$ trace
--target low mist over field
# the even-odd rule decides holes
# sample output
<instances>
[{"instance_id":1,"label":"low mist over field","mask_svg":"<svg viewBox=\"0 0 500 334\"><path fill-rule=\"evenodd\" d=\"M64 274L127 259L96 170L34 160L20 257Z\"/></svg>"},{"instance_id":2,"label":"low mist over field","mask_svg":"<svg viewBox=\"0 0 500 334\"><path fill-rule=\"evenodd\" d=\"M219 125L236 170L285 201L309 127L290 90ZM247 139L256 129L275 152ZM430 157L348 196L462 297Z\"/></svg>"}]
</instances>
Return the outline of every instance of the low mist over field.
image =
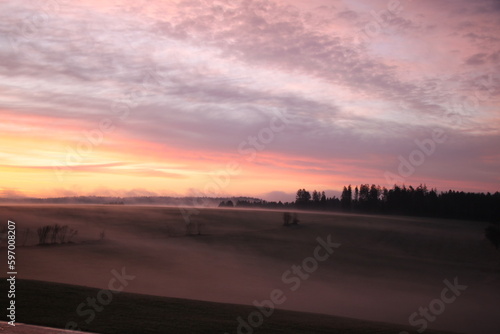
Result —
<instances>
[{"instance_id":1,"label":"low mist over field","mask_svg":"<svg viewBox=\"0 0 500 334\"><path fill-rule=\"evenodd\" d=\"M178 208L110 206L20 206L0 207L2 217L16 217L19 237L27 227L32 231L46 224L67 225L79 231L71 243L37 246L33 234L18 252L19 278L107 288L113 269L120 271L125 266L126 274L137 277L125 288L127 292L249 305L269 299L271 291L278 289L284 291L287 300L278 308L336 315L408 325L408 317L422 306L427 307L432 300L440 297L446 279L453 283L454 278L467 288L433 323L429 322L430 327L470 333L495 333L499 325L495 309L499 295L499 254L484 236L484 223L417 218L299 212L299 225L283 227L282 212L228 209L201 209L199 214L192 216L192 224L198 225L200 230L186 236L186 224ZM330 235L331 241L341 245L306 279L297 279L300 275L290 273L283 279L284 273L313 255L318 244L317 237L327 241Z\"/></svg>"}]
</instances>

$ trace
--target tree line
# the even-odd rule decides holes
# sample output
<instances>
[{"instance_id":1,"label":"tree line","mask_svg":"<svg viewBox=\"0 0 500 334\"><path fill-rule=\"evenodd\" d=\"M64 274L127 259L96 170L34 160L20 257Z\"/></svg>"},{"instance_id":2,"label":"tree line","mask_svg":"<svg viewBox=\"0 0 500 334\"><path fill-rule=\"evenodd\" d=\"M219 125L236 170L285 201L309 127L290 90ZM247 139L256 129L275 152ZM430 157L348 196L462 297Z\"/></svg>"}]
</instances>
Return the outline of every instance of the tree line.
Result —
<instances>
[{"instance_id":1,"label":"tree line","mask_svg":"<svg viewBox=\"0 0 500 334\"><path fill-rule=\"evenodd\" d=\"M449 190L444 192L439 192L435 189L428 189L426 185L412 186L395 186L391 189L374 185L363 184L353 190L351 186L344 187L340 200L340 208L345 211L368 213L398 214L403 215L474 220L497 222L500 218L500 193L475 193Z\"/></svg>"},{"instance_id":2,"label":"tree line","mask_svg":"<svg viewBox=\"0 0 500 334\"><path fill-rule=\"evenodd\" d=\"M426 185L412 186L401 186L395 185L390 189L373 184L362 184L358 186L344 186L340 198L326 196L324 191L314 191L310 192L305 189L299 189L296 194L295 202L270 202L262 200L251 201L247 200L239 200L234 203L225 202L222 206L279 208L294 209L320 210L377 214L392 214L473 220L495 222L500 222L500 193L475 193L449 190L444 192L439 192L435 188L428 189Z\"/></svg>"}]
</instances>

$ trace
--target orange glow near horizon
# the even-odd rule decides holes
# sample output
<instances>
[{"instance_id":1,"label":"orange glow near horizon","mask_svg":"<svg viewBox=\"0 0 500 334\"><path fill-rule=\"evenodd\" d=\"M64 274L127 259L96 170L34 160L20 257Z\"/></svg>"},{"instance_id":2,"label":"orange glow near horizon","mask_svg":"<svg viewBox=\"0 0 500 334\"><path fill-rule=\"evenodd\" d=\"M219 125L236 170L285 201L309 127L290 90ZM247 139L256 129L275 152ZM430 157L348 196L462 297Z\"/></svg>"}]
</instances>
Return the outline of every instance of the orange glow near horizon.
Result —
<instances>
[{"instance_id":1,"label":"orange glow near horizon","mask_svg":"<svg viewBox=\"0 0 500 334\"><path fill-rule=\"evenodd\" d=\"M391 188L392 174L400 184L413 185L425 184L430 188L491 192L500 190L499 113L500 79L497 36L486 36L484 31L495 32L499 27L494 13L464 2L460 6L473 8L467 26L460 15L451 13L444 19L442 3L408 3L398 15L408 26L395 26L392 21L368 33L364 30L366 23L378 24L371 13L380 11L387 5L373 0L332 6L327 0L291 2L276 0L265 6L258 2L229 3L169 1L107 1L65 2L48 10L47 18L28 38L14 31L6 31L7 43L0 44L2 59L0 70L0 196L126 195L135 193L179 196L197 194L264 197L281 192L290 199L298 188L315 189L337 196L344 185L377 184ZM0 7L10 19L5 25L16 26L39 8L20 8L0 3ZM433 131L441 131L447 139L438 143L433 138ZM236 163L240 172L227 171ZM423 34L421 28L426 26L430 33Z\"/></svg>"}]
</instances>

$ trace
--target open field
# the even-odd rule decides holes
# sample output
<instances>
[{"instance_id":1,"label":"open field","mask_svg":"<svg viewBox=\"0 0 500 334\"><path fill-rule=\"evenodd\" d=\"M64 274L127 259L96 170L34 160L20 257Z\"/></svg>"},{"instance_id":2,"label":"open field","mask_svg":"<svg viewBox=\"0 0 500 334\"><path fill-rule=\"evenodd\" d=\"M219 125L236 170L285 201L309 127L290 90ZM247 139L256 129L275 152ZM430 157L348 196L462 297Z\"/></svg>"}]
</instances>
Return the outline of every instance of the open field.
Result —
<instances>
[{"instance_id":1,"label":"open field","mask_svg":"<svg viewBox=\"0 0 500 334\"><path fill-rule=\"evenodd\" d=\"M282 212L227 209L200 209L198 214L191 217L194 224L201 225L201 236L185 236L186 224L178 208L134 206L18 206L0 206L0 217L16 221L19 238L27 228L34 232L38 226L49 224L68 225L79 231L72 244L45 246L26 245L17 249L18 278L76 285L105 289L113 277L112 270L121 271L125 266L127 275L135 276L108 307L133 307L135 297L144 301L144 305L150 305L148 296L129 296L124 293L136 293L164 297L189 299L198 301L183 301L190 309L204 301L247 305L269 299L273 289L283 290L286 300L278 308L287 310L317 313L397 324L394 331L380 330L385 333L409 330L408 317L440 296L446 280L453 282L456 277L459 283L468 287L434 320L428 323L430 328L470 333L498 333L500 329L497 306L500 295L499 253L483 236L484 223L419 218L315 213L299 212L300 225L292 227L282 227ZM318 263L318 267L297 285L283 279L283 274L313 255L318 243L317 238L327 239L330 234L332 242L341 244L327 260ZM60 320L59 312L48 322L36 322L56 326L71 320L81 324L85 318L76 314L76 307L89 295L96 295L94 291L72 286L77 298L69 300L70 293L62 293L67 287L51 284L53 299L62 301L66 313ZM218 304L217 315L204 316L207 321L230 326L224 331L236 333L238 316L246 317L250 309ZM278 312L264 321L262 328L293 318L303 319L304 315L280 317ZM18 301L27 304L40 283L19 283L19 290L24 286L30 292ZM89 326L114 319L118 322L119 313L108 314L99 312ZM144 322L165 321L144 314L134 319L137 327ZM40 308L38 304L26 305L28 320ZM158 298L158 303L152 302L151 307L164 303L170 313L177 308ZM195 322L203 323L201 314ZM106 237L99 241L103 229ZM18 321L25 322L20 312ZM227 310L228 318L220 318ZM5 259L4 247L1 256ZM168 326L165 322L157 326Z\"/></svg>"},{"instance_id":2,"label":"open field","mask_svg":"<svg viewBox=\"0 0 500 334\"><path fill-rule=\"evenodd\" d=\"M255 309L249 306L216 303L190 300L123 293L118 295L90 324L81 326L82 330L91 332L125 334L140 333L144 334L167 333L219 333L236 333L235 319L239 316L253 312ZM75 311L72 307L88 297L97 295L99 290L89 288L34 281L21 281L18 286L21 292L18 298L20 304L19 315L30 323L41 324L46 326L64 328L68 321L75 318ZM346 334L363 333L398 333L402 328L394 325L370 322L324 315L280 310L276 310L273 315L256 331L262 333L296 333L301 334L312 333L342 333ZM0 287L4 289L5 283L1 282ZM438 332L428 330L429 334ZM53 298L58 295L65 298ZM12 332L18 334L17 330Z\"/></svg>"}]
</instances>

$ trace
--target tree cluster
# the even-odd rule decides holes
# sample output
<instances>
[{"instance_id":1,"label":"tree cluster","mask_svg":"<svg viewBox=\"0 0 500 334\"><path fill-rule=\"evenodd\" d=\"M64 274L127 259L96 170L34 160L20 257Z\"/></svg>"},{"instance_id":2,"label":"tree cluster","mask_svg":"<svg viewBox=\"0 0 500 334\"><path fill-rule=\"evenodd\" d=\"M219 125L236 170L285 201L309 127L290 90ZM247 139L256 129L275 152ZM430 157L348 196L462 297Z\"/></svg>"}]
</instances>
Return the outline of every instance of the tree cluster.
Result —
<instances>
[{"instance_id":1,"label":"tree cluster","mask_svg":"<svg viewBox=\"0 0 500 334\"><path fill-rule=\"evenodd\" d=\"M226 201L221 201L219 205L219 207L234 207L234 203L230 200Z\"/></svg>"},{"instance_id":2,"label":"tree cluster","mask_svg":"<svg viewBox=\"0 0 500 334\"><path fill-rule=\"evenodd\" d=\"M68 227L67 225L61 226L57 224L53 225L48 225L40 227L37 230L38 237L40 245L62 243L60 244L67 242L71 242L72 238L78 233L78 231Z\"/></svg>"},{"instance_id":3,"label":"tree cluster","mask_svg":"<svg viewBox=\"0 0 500 334\"><path fill-rule=\"evenodd\" d=\"M238 200L235 205L236 207L249 208L254 208L261 207L273 209L277 209L289 207L294 207L294 203L287 203L289 202L282 203L281 201L277 202L273 201L257 200Z\"/></svg>"},{"instance_id":4,"label":"tree cluster","mask_svg":"<svg viewBox=\"0 0 500 334\"><path fill-rule=\"evenodd\" d=\"M362 184L353 188L351 185L344 186L340 198L326 196L324 191L315 190L311 193L305 189L299 189L296 194L295 202L271 202L260 200L237 200L235 207L261 207L273 209L293 209L339 211L359 213L368 213L391 214L472 220L496 222L500 222L500 193L479 193L461 192L450 190L443 192L439 192L435 189L428 189L426 185L412 186L401 186L395 185L390 189L373 184Z\"/></svg>"},{"instance_id":5,"label":"tree cluster","mask_svg":"<svg viewBox=\"0 0 500 334\"><path fill-rule=\"evenodd\" d=\"M351 185L344 187L340 201L342 210L363 213L377 213L435 217L487 221L500 221L500 193L480 193L460 192L451 190L438 193L437 189L428 189L426 185L412 186L400 186L396 185L391 189L372 184L363 184L356 186L353 193Z\"/></svg>"}]
</instances>

